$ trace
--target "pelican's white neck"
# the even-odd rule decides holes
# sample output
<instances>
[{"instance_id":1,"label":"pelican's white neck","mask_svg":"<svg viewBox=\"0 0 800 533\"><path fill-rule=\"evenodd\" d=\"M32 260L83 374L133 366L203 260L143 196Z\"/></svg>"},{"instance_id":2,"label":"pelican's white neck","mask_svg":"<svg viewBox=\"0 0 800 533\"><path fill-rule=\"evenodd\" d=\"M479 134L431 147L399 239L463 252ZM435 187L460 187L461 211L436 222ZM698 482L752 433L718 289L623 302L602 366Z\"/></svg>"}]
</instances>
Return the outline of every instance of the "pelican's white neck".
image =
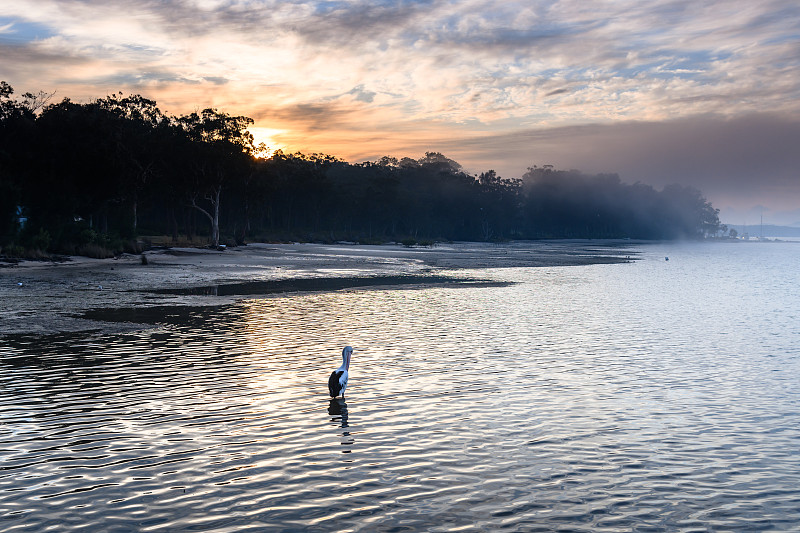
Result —
<instances>
[{"instance_id":1,"label":"pelican's white neck","mask_svg":"<svg viewBox=\"0 0 800 533\"><path fill-rule=\"evenodd\" d=\"M342 354L343 360L342 366L339 368L342 370L348 371L352 353L353 352L353 348L347 345L343 350Z\"/></svg>"}]
</instances>

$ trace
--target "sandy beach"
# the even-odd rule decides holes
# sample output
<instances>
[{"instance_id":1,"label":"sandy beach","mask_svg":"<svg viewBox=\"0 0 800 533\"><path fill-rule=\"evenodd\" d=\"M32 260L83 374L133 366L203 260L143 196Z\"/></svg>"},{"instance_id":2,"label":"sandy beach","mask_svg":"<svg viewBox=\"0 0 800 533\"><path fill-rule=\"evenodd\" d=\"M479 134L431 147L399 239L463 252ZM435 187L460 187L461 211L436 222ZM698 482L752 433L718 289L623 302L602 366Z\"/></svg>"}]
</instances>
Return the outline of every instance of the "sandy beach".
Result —
<instances>
[{"instance_id":1,"label":"sandy beach","mask_svg":"<svg viewBox=\"0 0 800 533\"><path fill-rule=\"evenodd\" d=\"M140 255L124 255L118 258L98 260L74 256L63 262L25 261L18 263L0 263L0 337L18 334L36 335L88 331L110 333L141 329L152 325L102 321L94 314L90 320L82 315L90 310L129 307L221 305L246 297L260 297L309 290L377 289L402 286L446 283L451 275L457 283L459 271L484 268L573 266L625 262L635 255L632 241L550 241L500 244L466 243L437 244L433 247L405 247L398 245L253 244L221 251L196 248L166 248L146 252L147 264L143 265ZM249 284L247 290L214 290L218 286L235 288L236 284ZM286 280L318 280L312 284L287 284ZM194 288L204 288L212 290L186 291Z\"/></svg>"}]
</instances>

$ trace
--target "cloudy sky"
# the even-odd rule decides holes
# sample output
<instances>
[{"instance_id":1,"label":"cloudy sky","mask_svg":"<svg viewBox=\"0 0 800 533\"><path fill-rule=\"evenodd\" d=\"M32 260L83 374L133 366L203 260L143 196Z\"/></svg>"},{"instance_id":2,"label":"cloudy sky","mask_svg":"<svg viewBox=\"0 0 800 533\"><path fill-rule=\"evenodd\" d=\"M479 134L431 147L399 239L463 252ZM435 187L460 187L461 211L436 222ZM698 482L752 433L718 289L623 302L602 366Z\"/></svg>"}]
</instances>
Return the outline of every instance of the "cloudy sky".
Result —
<instances>
[{"instance_id":1,"label":"cloudy sky","mask_svg":"<svg viewBox=\"0 0 800 533\"><path fill-rule=\"evenodd\" d=\"M176 115L210 107L255 118L254 135L272 148L330 153L351 161L375 160L383 155L420 157L425 151L441 151L475 173L494 168L504 177L520 177L529 166L548 164L590 172L617 172L626 183L641 181L659 187L676 182L699 188L722 212L723 222L755 224L762 211L766 223L800 223L800 4L795 0L702 2L697 0L535 1L225 0L3 0L0 4L0 76L19 92L56 91L55 99L91 100L114 92L137 93L157 100L161 108Z\"/></svg>"}]
</instances>

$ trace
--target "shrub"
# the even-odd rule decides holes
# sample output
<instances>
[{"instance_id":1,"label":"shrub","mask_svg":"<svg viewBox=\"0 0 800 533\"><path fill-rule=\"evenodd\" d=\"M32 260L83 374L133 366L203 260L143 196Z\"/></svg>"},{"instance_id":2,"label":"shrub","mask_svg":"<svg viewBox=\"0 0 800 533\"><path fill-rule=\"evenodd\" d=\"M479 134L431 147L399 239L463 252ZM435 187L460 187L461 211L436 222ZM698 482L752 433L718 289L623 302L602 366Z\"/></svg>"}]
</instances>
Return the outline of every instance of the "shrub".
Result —
<instances>
[{"instance_id":1,"label":"shrub","mask_svg":"<svg viewBox=\"0 0 800 533\"><path fill-rule=\"evenodd\" d=\"M21 246L11 244L13 245L8 246L4 248L5 255L12 258L20 258L24 257L25 253L25 249Z\"/></svg>"},{"instance_id":2,"label":"shrub","mask_svg":"<svg viewBox=\"0 0 800 533\"><path fill-rule=\"evenodd\" d=\"M39 229L38 233L32 237L30 242L31 248L45 252L50 248L51 242L51 238L50 234L47 230L43 229Z\"/></svg>"},{"instance_id":3,"label":"shrub","mask_svg":"<svg viewBox=\"0 0 800 533\"><path fill-rule=\"evenodd\" d=\"M79 247L76 253L79 255L99 259L113 257L116 255L114 251L98 244L90 243Z\"/></svg>"}]
</instances>

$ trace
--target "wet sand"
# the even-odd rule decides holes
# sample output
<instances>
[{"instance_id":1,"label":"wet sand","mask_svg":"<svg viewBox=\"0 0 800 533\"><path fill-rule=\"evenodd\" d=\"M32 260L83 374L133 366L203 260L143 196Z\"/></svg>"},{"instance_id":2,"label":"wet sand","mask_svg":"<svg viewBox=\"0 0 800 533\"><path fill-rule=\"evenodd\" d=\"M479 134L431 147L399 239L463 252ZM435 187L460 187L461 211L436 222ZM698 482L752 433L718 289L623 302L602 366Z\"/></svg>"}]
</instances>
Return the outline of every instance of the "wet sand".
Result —
<instances>
[{"instance_id":1,"label":"wet sand","mask_svg":"<svg viewBox=\"0 0 800 533\"><path fill-rule=\"evenodd\" d=\"M64 262L27 262L0 265L0 337L18 334L33 335L88 331L109 333L143 329L152 325L103 320L102 309L141 307L221 305L246 297L265 297L295 292L312 291L381 289L415 286L475 284L483 280L460 276L459 271L486 268L574 266L603 263L627 262L636 253L632 241L550 241L500 244L453 243L411 248L395 245L252 244L223 251L188 248L172 248L145 252L148 265L143 265L139 255L124 255L118 258L101 260L73 257Z\"/></svg>"}]
</instances>

